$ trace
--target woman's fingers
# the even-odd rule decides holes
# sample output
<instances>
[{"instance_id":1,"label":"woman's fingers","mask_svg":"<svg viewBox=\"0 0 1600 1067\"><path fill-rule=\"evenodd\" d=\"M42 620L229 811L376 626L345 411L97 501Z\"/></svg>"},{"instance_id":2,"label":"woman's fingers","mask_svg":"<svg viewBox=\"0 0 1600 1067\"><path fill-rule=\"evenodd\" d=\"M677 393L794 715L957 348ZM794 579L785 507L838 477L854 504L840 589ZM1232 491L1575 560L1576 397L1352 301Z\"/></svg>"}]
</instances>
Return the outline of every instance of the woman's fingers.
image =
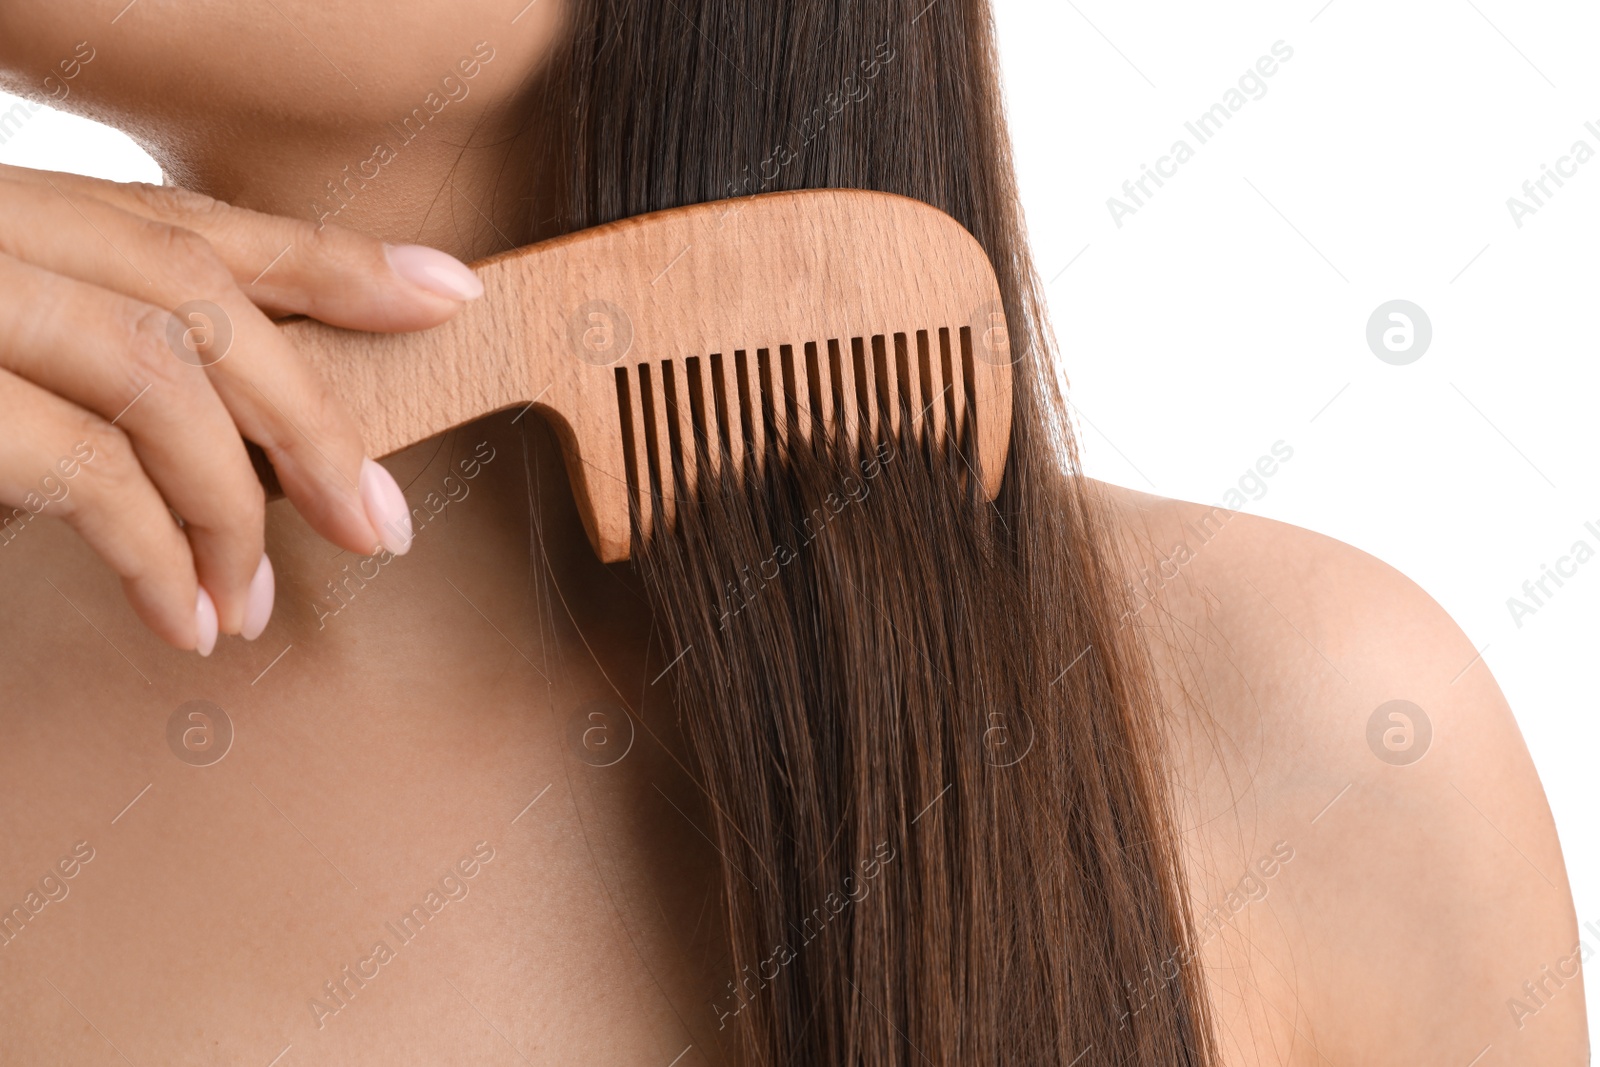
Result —
<instances>
[{"instance_id":1,"label":"woman's fingers","mask_svg":"<svg viewBox=\"0 0 1600 1067\"><path fill-rule=\"evenodd\" d=\"M168 505L184 518L183 533L191 544L199 580L213 598L223 633L245 632L251 586L263 556L264 496L234 422L203 369L178 358L170 344L171 315L158 307L0 254L0 288L8 306L0 310L0 367L116 424L129 441L136 459Z\"/></svg>"},{"instance_id":2,"label":"woman's fingers","mask_svg":"<svg viewBox=\"0 0 1600 1067\"><path fill-rule=\"evenodd\" d=\"M6 538L13 537L18 526L49 515L67 521L120 577L129 602L146 625L175 647L209 653L218 633L215 612L196 579L189 546L158 491L143 471L130 440L118 427L39 386L0 369L0 417L8 431L0 436L0 501L5 503Z\"/></svg>"},{"instance_id":3,"label":"woman's fingers","mask_svg":"<svg viewBox=\"0 0 1600 1067\"><path fill-rule=\"evenodd\" d=\"M238 288L211 243L194 232L137 216L90 197L56 204L54 193L36 188L6 199L10 216L0 215L0 248L43 269L113 291L149 305L177 310L165 320L167 364L158 359L145 379L162 385L169 374L201 366L238 430L267 453L285 493L317 532L346 550L367 554L381 544L398 553L409 545L409 518L392 480L382 468L366 462L359 428L340 402L273 323ZM239 548L220 588L213 586L203 565L201 576L217 601L227 633L242 619L243 590L252 579L256 558ZM83 239L61 241L62 230L77 225ZM37 207L39 213L25 217L15 204ZM161 323L144 320L150 330Z\"/></svg>"},{"instance_id":4,"label":"woman's fingers","mask_svg":"<svg viewBox=\"0 0 1600 1067\"><path fill-rule=\"evenodd\" d=\"M350 551L367 555L381 545L400 555L410 547L410 521L397 485L384 469L366 458L360 430L342 403L281 332L241 295L220 297L219 303L234 332L230 351L206 367L213 386L244 436L262 447L278 477L281 488L308 523L326 539ZM207 360L218 358L214 347L201 355Z\"/></svg>"},{"instance_id":5,"label":"woman's fingers","mask_svg":"<svg viewBox=\"0 0 1600 1067\"><path fill-rule=\"evenodd\" d=\"M472 271L444 253L415 246L391 247L343 230L246 211L177 189L119 184L0 166L0 371L20 404L48 396L57 422L69 411L101 430L116 469L133 468L126 483L63 509L122 574L137 609L169 642L208 649L218 629L254 637L265 626L272 602L272 568L262 552L263 495L241 437L259 445L273 465L280 484L313 529L344 549L367 554L382 546L399 555L409 547L411 517L394 478L365 455L359 426L262 309L303 313L352 329L401 330L435 326L483 291ZM162 541L163 551L142 566L111 540L112 520L88 507L98 499L140 510L141 547ZM151 498L172 508L161 507L161 523L148 517ZM185 614L173 606L187 594L194 606ZM21 450L18 465L36 459Z\"/></svg>"},{"instance_id":6,"label":"woman's fingers","mask_svg":"<svg viewBox=\"0 0 1600 1067\"><path fill-rule=\"evenodd\" d=\"M133 214L200 234L205 237L244 294L271 314L304 314L340 327L385 332L416 330L435 326L452 316L463 302L481 295L483 287L471 270L444 252L418 245L391 246L335 225L269 215L235 207L183 188L121 183L0 166L0 179L27 185L80 205L85 198L101 201Z\"/></svg>"}]
</instances>

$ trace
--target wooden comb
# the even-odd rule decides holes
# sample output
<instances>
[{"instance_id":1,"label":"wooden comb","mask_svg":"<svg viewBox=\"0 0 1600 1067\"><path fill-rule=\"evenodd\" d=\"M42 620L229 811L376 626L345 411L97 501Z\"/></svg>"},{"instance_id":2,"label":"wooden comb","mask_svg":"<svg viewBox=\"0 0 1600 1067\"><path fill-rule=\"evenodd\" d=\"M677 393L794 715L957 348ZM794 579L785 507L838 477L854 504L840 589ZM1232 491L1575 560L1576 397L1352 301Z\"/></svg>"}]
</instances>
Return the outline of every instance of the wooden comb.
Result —
<instances>
[{"instance_id":1,"label":"wooden comb","mask_svg":"<svg viewBox=\"0 0 1600 1067\"><path fill-rule=\"evenodd\" d=\"M499 410L534 407L547 414L562 444L577 504L594 551L606 563L630 556L630 510L643 537L674 524L680 493L692 497L701 478L759 475L788 449L824 432L853 450L905 433L924 446L961 458L987 500L997 494L1010 442L1012 356L993 268L976 240L952 218L919 201L875 192L828 190L769 194L697 205L630 218L502 254L475 265L486 293L440 327L411 334L370 334L298 319L283 328L358 418L370 453L380 457Z\"/></svg>"}]
</instances>

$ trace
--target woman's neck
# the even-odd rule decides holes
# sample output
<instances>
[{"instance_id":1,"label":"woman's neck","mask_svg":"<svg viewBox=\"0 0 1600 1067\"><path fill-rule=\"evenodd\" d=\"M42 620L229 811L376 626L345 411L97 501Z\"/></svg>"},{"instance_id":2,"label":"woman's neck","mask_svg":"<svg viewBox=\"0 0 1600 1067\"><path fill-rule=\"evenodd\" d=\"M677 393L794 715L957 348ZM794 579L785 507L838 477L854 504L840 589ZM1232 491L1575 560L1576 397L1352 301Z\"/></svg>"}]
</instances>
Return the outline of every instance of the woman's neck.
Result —
<instances>
[{"instance_id":1,"label":"woman's neck","mask_svg":"<svg viewBox=\"0 0 1600 1067\"><path fill-rule=\"evenodd\" d=\"M322 224L335 224L392 242L430 244L469 262L526 242L534 221L536 138L506 107L475 107L472 97L454 105L435 95L432 102L444 104L436 115L423 106L384 122L367 122L310 131L300 128L260 132L259 124L217 123L214 116L192 130L164 128L160 137L142 138L163 169L168 181L242 207Z\"/></svg>"}]
</instances>

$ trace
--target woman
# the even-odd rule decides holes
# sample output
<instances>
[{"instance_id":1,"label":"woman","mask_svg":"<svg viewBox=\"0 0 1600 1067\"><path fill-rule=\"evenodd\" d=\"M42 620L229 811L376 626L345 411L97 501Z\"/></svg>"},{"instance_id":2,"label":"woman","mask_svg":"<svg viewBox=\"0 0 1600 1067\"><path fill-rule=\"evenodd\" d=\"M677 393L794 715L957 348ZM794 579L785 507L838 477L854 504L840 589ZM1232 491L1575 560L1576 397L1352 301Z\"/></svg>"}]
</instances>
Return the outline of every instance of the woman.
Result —
<instances>
[{"instance_id":1,"label":"woman","mask_svg":"<svg viewBox=\"0 0 1600 1067\"><path fill-rule=\"evenodd\" d=\"M0 176L0 500L23 510L0 552L7 687L0 1016L14 1063L326 1063L1579 1063L1585 1047L1578 937L1552 821L1509 709L1464 636L1415 585L1351 548L1280 524L1094 484L1076 473L1012 189L984 3L656 0L161 6L13 0L0 14L5 87L120 125L158 157L174 187L148 189L11 169ZM536 417L507 411L377 463L365 458L357 428L270 321L294 312L363 331L425 330L479 293L462 260L644 211L771 190L843 186L903 192L955 215L991 253L1020 355L1007 483L992 508L967 503L956 471L900 441L819 535L753 592L740 577L797 530L859 457L799 452L758 486L720 486L624 568L599 566L584 540L554 441ZM265 504L244 440L260 445L288 499Z\"/></svg>"}]
</instances>

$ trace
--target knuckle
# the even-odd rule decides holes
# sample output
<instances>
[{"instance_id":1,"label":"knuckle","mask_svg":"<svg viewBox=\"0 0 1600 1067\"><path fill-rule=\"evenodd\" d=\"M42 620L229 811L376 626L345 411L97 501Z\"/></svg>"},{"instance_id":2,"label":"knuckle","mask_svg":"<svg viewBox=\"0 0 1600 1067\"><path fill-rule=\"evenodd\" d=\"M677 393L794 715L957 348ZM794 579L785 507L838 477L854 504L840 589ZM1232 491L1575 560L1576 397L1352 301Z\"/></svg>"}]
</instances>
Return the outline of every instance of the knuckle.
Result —
<instances>
[{"instance_id":1,"label":"knuckle","mask_svg":"<svg viewBox=\"0 0 1600 1067\"><path fill-rule=\"evenodd\" d=\"M304 397L306 422L312 433L324 440L336 441L350 436L360 441L360 435L351 416L344 404L320 379L316 379Z\"/></svg>"},{"instance_id":2,"label":"knuckle","mask_svg":"<svg viewBox=\"0 0 1600 1067\"><path fill-rule=\"evenodd\" d=\"M263 438L255 441L275 464L281 457L305 462L308 455L315 455L318 449L361 439L359 427L344 402L315 370L304 364L303 357L294 355L295 364L283 380L283 391L268 412Z\"/></svg>"},{"instance_id":3,"label":"knuckle","mask_svg":"<svg viewBox=\"0 0 1600 1067\"><path fill-rule=\"evenodd\" d=\"M122 184L134 202L154 216L163 218L178 217L204 217L213 215L224 209L222 202L198 192L178 186L158 185L142 182Z\"/></svg>"},{"instance_id":4,"label":"knuckle","mask_svg":"<svg viewBox=\"0 0 1600 1067\"><path fill-rule=\"evenodd\" d=\"M102 419L90 415L85 417L79 429L79 436L92 449L95 460L105 460L99 470L117 469L124 471L138 462L131 438L124 430Z\"/></svg>"},{"instance_id":5,"label":"knuckle","mask_svg":"<svg viewBox=\"0 0 1600 1067\"><path fill-rule=\"evenodd\" d=\"M219 495L205 510L183 516L193 531L203 532L213 545L226 546L226 554L242 563L247 561L252 569L265 543L265 510L254 511L233 500L233 493ZM244 499L245 493L236 494Z\"/></svg>"},{"instance_id":6,"label":"knuckle","mask_svg":"<svg viewBox=\"0 0 1600 1067\"><path fill-rule=\"evenodd\" d=\"M221 501L220 513L225 516L223 526L227 532L259 542L264 539L266 508L265 492L255 475L251 473L245 477L231 479Z\"/></svg>"},{"instance_id":7,"label":"knuckle","mask_svg":"<svg viewBox=\"0 0 1600 1067\"><path fill-rule=\"evenodd\" d=\"M315 261L332 264L347 269L362 269L374 271L387 268L382 242L333 223L318 226L307 222L296 221L295 237L297 245L303 246L307 257Z\"/></svg>"},{"instance_id":8,"label":"knuckle","mask_svg":"<svg viewBox=\"0 0 1600 1067\"><path fill-rule=\"evenodd\" d=\"M92 492L70 494L62 503L68 515L80 509L87 499L100 498L119 491L125 492L134 482L133 476L138 463L132 442L125 432L103 419L85 412L73 429L74 453L80 460L79 472L87 476L87 486Z\"/></svg>"},{"instance_id":9,"label":"knuckle","mask_svg":"<svg viewBox=\"0 0 1600 1067\"><path fill-rule=\"evenodd\" d=\"M123 430L91 412L81 412L64 423L76 467L69 487L53 506L57 515L94 543L102 544L101 554L124 579L139 579L170 563L174 530L169 531L148 520L157 513L152 507L151 486L143 471L131 439ZM114 543L117 547L108 553L103 546Z\"/></svg>"},{"instance_id":10,"label":"knuckle","mask_svg":"<svg viewBox=\"0 0 1600 1067\"><path fill-rule=\"evenodd\" d=\"M51 284L49 279L34 275L24 277L21 281L7 286L6 299L0 302L0 351L23 352L38 349L50 335L50 323L71 322L80 309L70 299L70 294L66 286Z\"/></svg>"},{"instance_id":11,"label":"knuckle","mask_svg":"<svg viewBox=\"0 0 1600 1067\"><path fill-rule=\"evenodd\" d=\"M364 453L364 443L359 429L342 403L331 391L319 385L297 394L292 420L275 421L270 430L270 439L260 442L270 461L281 472L285 461L319 481L331 481L337 477L337 468L329 457L353 452Z\"/></svg>"},{"instance_id":12,"label":"knuckle","mask_svg":"<svg viewBox=\"0 0 1600 1067\"><path fill-rule=\"evenodd\" d=\"M217 451L237 453L237 461L217 464L203 463L185 473L194 488L204 492L185 492L185 496L189 501L182 518L194 528L229 546L228 551L248 558L252 567L264 544L266 512L266 494L246 457L242 442L235 438L230 443L219 442Z\"/></svg>"},{"instance_id":13,"label":"knuckle","mask_svg":"<svg viewBox=\"0 0 1600 1067\"><path fill-rule=\"evenodd\" d=\"M193 230L180 226L155 223L153 244L165 271L178 287L192 291L195 295L220 293L232 287L232 275L209 240Z\"/></svg>"},{"instance_id":14,"label":"knuckle","mask_svg":"<svg viewBox=\"0 0 1600 1067\"><path fill-rule=\"evenodd\" d=\"M176 385L185 383L182 373L188 366L174 349L171 337L173 314L153 305L137 305L124 312L126 319L121 330L125 340L127 380L125 384L136 392L152 385Z\"/></svg>"},{"instance_id":15,"label":"knuckle","mask_svg":"<svg viewBox=\"0 0 1600 1067\"><path fill-rule=\"evenodd\" d=\"M325 260L339 257L341 248L347 245L351 235L336 224L329 223L318 226L296 220L295 231L293 235L296 244L306 257L315 260Z\"/></svg>"}]
</instances>

